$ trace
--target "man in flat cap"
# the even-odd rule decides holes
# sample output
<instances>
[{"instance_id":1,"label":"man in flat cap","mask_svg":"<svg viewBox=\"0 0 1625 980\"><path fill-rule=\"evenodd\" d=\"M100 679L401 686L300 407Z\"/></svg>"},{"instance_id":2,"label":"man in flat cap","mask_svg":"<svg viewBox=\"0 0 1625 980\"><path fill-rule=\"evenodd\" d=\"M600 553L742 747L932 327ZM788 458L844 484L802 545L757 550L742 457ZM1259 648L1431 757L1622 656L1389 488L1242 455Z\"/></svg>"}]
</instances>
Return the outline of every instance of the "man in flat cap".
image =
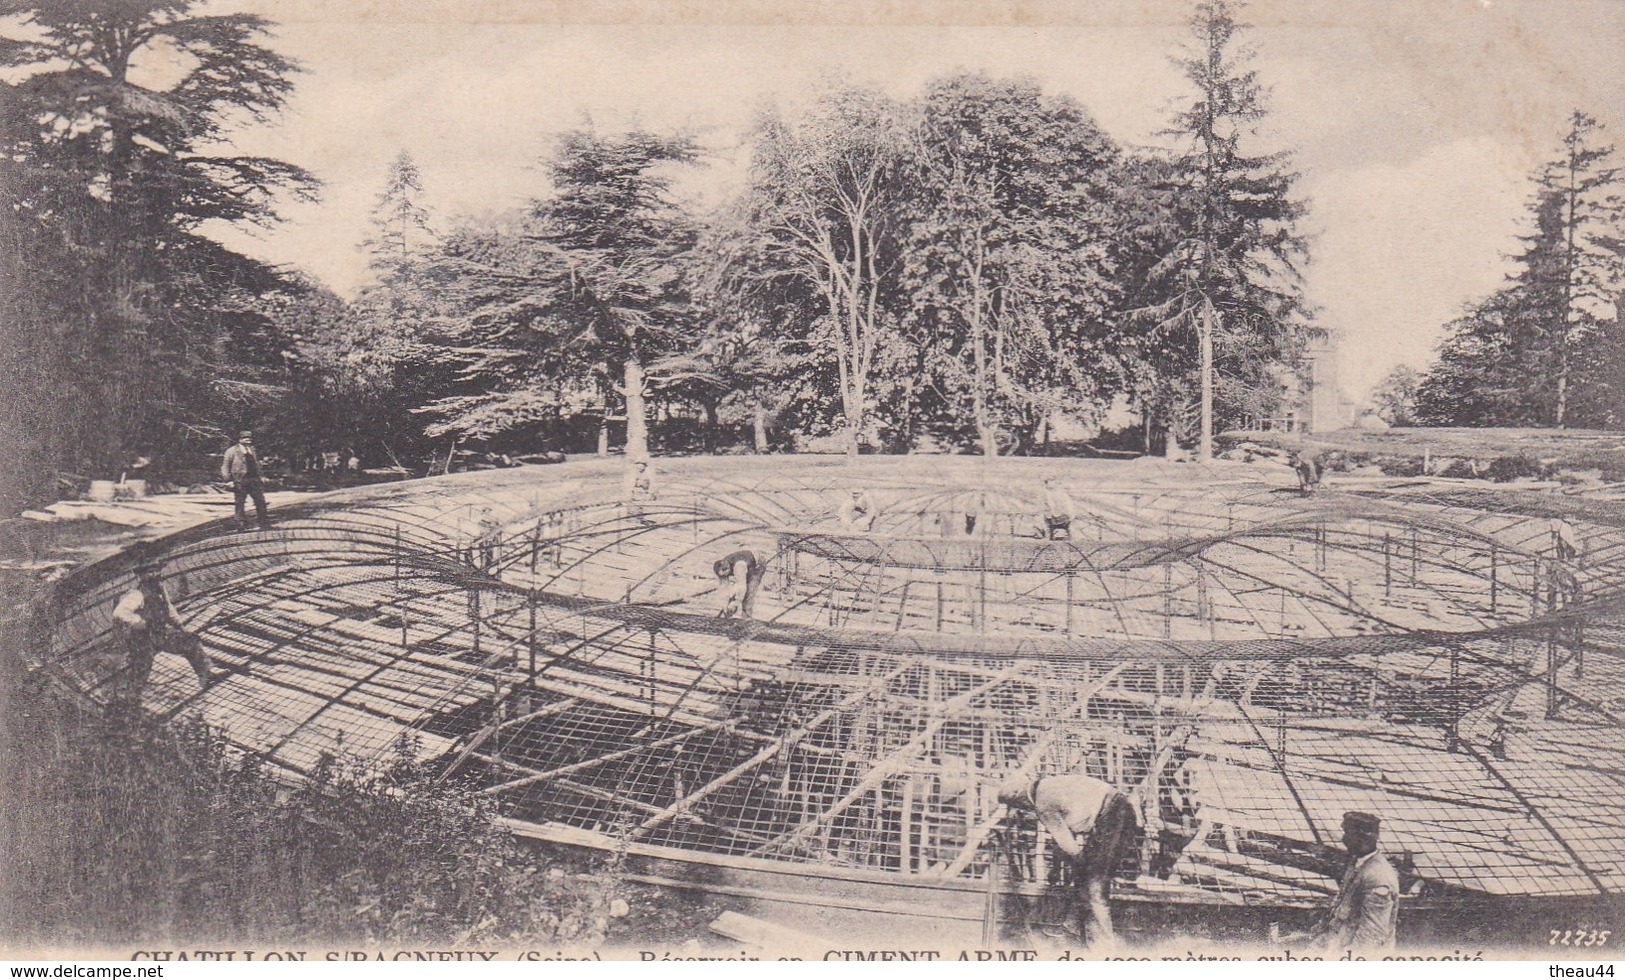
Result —
<instances>
[{"instance_id":1,"label":"man in flat cap","mask_svg":"<svg viewBox=\"0 0 1625 980\"><path fill-rule=\"evenodd\" d=\"M1085 944L1115 940L1109 903L1112 879L1120 864L1133 852L1138 836L1138 820L1132 803L1111 784L1079 772L1038 777L1016 776L999 785L998 801L1013 809L1034 812L1053 841L1069 859L1077 895L1078 930Z\"/></svg>"},{"instance_id":2,"label":"man in flat cap","mask_svg":"<svg viewBox=\"0 0 1625 980\"><path fill-rule=\"evenodd\" d=\"M267 529L270 525L260 465L255 454L252 431L241 431L237 443L226 450L221 469L221 478L232 482L235 500L235 515L239 527L246 527L245 501L252 496L254 502L259 526Z\"/></svg>"},{"instance_id":3,"label":"man in flat cap","mask_svg":"<svg viewBox=\"0 0 1625 980\"><path fill-rule=\"evenodd\" d=\"M109 717L127 722L139 715L142 695L150 675L157 652L166 652L184 657L194 670L202 690L207 691L216 681L213 663L196 636L186 629L163 586L158 557L146 551L139 551L133 586L122 595L113 612L114 631L122 641L126 661L113 678L108 704Z\"/></svg>"},{"instance_id":4,"label":"man in flat cap","mask_svg":"<svg viewBox=\"0 0 1625 980\"><path fill-rule=\"evenodd\" d=\"M1397 873L1378 847L1380 820L1376 815L1351 810L1343 816L1343 841L1349 855L1349 862L1334 902L1326 917L1312 934L1316 942L1328 950L1369 949L1391 949L1395 942L1400 887Z\"/></svg>"}]
</instances>

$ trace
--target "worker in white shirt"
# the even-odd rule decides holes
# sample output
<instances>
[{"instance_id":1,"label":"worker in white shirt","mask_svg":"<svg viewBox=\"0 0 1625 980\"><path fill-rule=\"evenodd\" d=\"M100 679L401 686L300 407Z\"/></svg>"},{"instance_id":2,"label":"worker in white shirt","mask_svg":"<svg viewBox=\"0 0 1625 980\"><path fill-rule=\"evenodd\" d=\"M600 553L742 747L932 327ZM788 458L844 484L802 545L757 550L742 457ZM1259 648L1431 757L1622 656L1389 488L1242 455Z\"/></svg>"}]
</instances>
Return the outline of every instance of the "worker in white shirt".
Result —
<instances>
[{"instance_id":1,"label":"worker in white shirt","mask_svg":"<svg viewBox=\"0 0 1625 980\"><path fill-rule=\"evenodd\" d=\"M628 517L641 523L647 524L651 523L646 514L647 508L654 502L657 495L656 476L646 458L632 461L631 468L626 472L623 483L623 495Z\"/></svg>"},{"instance_id":2,"label":"worker in white shirt","mask_svg":"<svg viewBox=\"0 0 1625 980\"><path fill-rule=\"evenodd\" d=\"M184 657L192 667L205 691L215 682L212 662L196 637L185 629L162 584L156 562L138 565L135 585L122 595L113 612L114 625L125 649L126 663L115 677L108 707L111 714L128 716L137 711L157 653L161 651Z\"/></svg>"},{"instance_id":3,"label":"worker in white shirt","mask_svg":"<svg viewBox=\"0 0 1625 980\"><path fill-rule=\"evenodd\" d=\"M1132 803L1111 784L1080 773L1035 777L1017 776L1000 785L998 801L1013 809L1034 812L1050 837L1072 863L1072 874L1076 890L1079 933L1085 943L1111 942L1115 939L1109 903L1112 878L1119 866L1133 850L1138 836L1138 819Z\"/></svg>"},{"instance_id":4,"label":"worker in white shirt","mask_svg":"<svg viewBox=\"0 0 1625 980\"><path fill-rule=\"evenodd\" d=\"M855 488L850 491L850 497L843 501L839 509L839 519L844 529L864 534L871 530L878 514L878 509L866 491Z\"/></svg>"},{"instance_id":5,"label":"worker in white shirt","mask_svg":"<svg viewBox=\"0 0 1625 980\"><path fill-rule=\"evenodd\" d=\"M1048 540L1071 539L1071 528L1075 515L1075 505L1070 495L1051 478L1047 478L1042 482L1045 489L1044 508L1044 537Z\"/></svg>"}]
</instances>

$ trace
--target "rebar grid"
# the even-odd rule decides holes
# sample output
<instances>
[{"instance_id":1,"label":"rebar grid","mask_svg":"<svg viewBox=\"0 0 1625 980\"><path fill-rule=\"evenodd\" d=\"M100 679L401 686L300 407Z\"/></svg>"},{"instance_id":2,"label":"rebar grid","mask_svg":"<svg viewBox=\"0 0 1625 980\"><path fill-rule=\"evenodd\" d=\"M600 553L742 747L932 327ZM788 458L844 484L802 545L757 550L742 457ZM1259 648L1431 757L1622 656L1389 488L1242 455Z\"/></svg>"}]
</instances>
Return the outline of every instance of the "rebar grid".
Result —
<instances>
[{"instance_id":1,"label":"rebar grid","mask_svg":"<svg viewBox=\"0 0 1625 980\"><path fill-rule=\"evenodd\" d=\"M1625 508L1539 493L1375 486L1304 497L1248 479L1215 484L1090 464L830 465L790 459L675 464L651 500L621 500L618 471L604 466L483 474L335 496L258 534L189 531L165 541L165 587L228 679L202 694L179 657L159 657L143 705L162 719L197 712L243 748L298 776L327 756L394 760L403 747L446 777L476 784L516 818L697 851L931 877L1061 881L1067 872L1036 826L1010 816L993 800L996 783L1014 773L1089 772L1126 791L1141 814L1142 845L1124 884L1165 900L1304 905L1335 888L1337 827L1344 809L1379 812L1408 890L1545 896L1617 895L1625 887L1621 654L1625 649ZM40 665L99 700L122 662L109 612L131 582L129 562L111 559L77 576L55 607L53 644ZM753 620L723 619L713 561L746 547L766 568ZM1055 475L1079 505L1066 540L1046 536L1040 475ZM868 532L842 527L839 505L855 486L879 503Z\"/></svg>"}]
</instances>

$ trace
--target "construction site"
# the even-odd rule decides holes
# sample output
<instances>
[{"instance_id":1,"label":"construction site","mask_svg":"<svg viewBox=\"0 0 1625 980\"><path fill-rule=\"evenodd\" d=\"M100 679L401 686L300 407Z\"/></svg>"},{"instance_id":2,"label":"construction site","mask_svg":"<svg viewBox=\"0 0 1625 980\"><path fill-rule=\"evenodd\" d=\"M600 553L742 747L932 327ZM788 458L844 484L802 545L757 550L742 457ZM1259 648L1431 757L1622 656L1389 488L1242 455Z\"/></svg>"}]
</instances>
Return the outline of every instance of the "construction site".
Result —
<instances>
[{"instance_id":1,"label":"construction site","mask_svg":"<svg viewBox=\"0 0 1625 980\"><path fill-rule=\"evenodd\" d=\"M637 880L702 891L811 928L859 915L872 925L990 938L1065 916L1068 864L1034 821L998 804L997 785L1013 775L1089 773L1126 793L1141 817L1137 855L1118 870L1117 906L1198 920L1323 908L1337 889L1341 814L1354 809L1381 815L1384 850L1400 873L1405 915L1494 903L1531 911L1618 906L1625 879L1625 504L1579 494L1465 481L1345 478L1303 495L1284 468L1076 460L776 457L656 461L652 490L629 499L620 461L483 472L334 493L279 511L274 529L237 533L214 521L157 541L160 576L182 619L226 676L204 692L183 658L159 656L140 708L160 723L197 715L292 784L333 763L383 766L406 756L493 799L517 835L622 853ZM37 668L87 700L105 704L124 655L113 628L113 605L132 587L135 559L120 554L80 570L59 589ZM760 560L750 617L724 617L717 563L744 549ZM1077 503L1069 534L1046 533L1045 478ZM870 520L856 530L840 511L858 491L872 501Z\"/></svg>"}]
</instances>

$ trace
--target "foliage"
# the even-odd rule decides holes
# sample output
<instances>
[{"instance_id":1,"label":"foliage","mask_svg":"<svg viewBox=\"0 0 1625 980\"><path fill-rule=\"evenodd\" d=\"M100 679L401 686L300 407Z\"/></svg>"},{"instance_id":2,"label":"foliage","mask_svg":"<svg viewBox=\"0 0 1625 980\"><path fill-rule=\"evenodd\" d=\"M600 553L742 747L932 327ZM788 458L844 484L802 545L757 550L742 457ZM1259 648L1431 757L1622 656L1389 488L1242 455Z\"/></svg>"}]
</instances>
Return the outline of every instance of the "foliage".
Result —
<instances>
[{"instance_id":1,"label":"foliage","mask_svg":"<svg viewBox=\"0 0 1625 980\"><path fill-rule=\"evenodd\" d=\"M1565 426L1577 346L1612 319L1616 294L1625 284L1625 242L1621 238L1625 206L1619 195L1620 173L1613 161L1613 146L1599 143L1601 127L1594 118L1576 110L1564 140L1564 153L1537 176L1537 210L1544 216L1554 210L1556 220L1542 220L1523 260L1522 286L1531 293L1544 295L1547 318L1538 322L1549 368L1543 373L1555 388L1553 424Z\"/></svg>"},{"instance_id":2,"label":"foliage","mask_svg":"<svg viewBox=\"0 0 1625 980\"><path fill-rule=\"evenodd\" d=\"M1136 400L1171 426L1191 401L1202 406L1202 443L1206 446L1216 416L1222 425L1267 408L1280 392L1277 366L1295 364L1310 333L1299 268L1308 255L1305 241L1295 228L1306 208L1291 195L1297 175L1288 170L1289 153L1261 153L1250 148L1266 115L1265 91L1250 63L1254 53L1240 39L1246 26L1236 19L1241 4L1230 0L1203 0L1191 20L1192 46L1176 62L1196 90L1196 98L1177 113L1168 134L1183 144L1171 158L1142 160L1131 188L1132 229L1125 244L1125 265L1144 277L1130 284L1131 313L1144 330L1133 360Z\"/></svg>"},{"instance_id":3,"label":"foliage","mask_svg":"<svg viewBox=\"0 0 1625 980\"><path fill-rule=\"evenodd\" d=\"M750 180L742 205L756 280L756 295L769 303L769 318L782 324L782 337L821 355L824 391L834 388L846 452L856 454L869 426L880 363L897 334L895 284L899 260L902 136L899 108L875 92L838 87L824 92L803 118L791 121L771 112L759 119L754 132Z\"/></svg>"},{"instance_id":4,"label":"foliage","mask_svg":"<svg viewBox=\"0 0 1625 980\"><path fill-rule=\"evenodd\" d=\"M441 399L428 408L439 419L430 432L488 435L536 420L586 389L617 390L628 406L628 454L646 454L645 399L649 391L683 372L681 356L695 331L683 266L693 246L695 228L671 196L669 166L693 162L696 150L690 138L639 132L607 135L581 129L564 135L548 167L555 195L533 201L527 213L510 227L466 229L449 240L437 268L455 310L450 327L455 352L464 358L463 382L472 390Z\"/></svg>"},{"instance_id":5,"label":"foliage","mask_svg":"<svg viewBox=\"0 0 1625 980\"><path fill-rule=\"evenodd\" d=\"M1422 375L1409 365L1398 365L1381 380L1373 390L1371 400L1375 413L1386 422L1394 426L1410 426L1416 423L1417 398Z\"/></svg>"},{"instance_id":6,"label":"foliage","mask_svg":"<svg viewBox=\"0 0 1625 980\"><path fill-rule=\"evenodd\" d=\"M8 940L64 946L170 944L208 937L295 944L355 942L597 942L605 937L609 901L626 893L612 867L562 863L521 844L496 824L489 803L468 789L437 783L411 761L414 746L403 740L394 763L381 772L326 758L302 786L290 791L257 761L202 724L183 720L164 730L142 723L115 726L70 711L38 690L26 704L9 703L7 751L0 757L8 780L3 916Z\"/></svg>"},{"instance_id":7,"label":"foliage","mask_svg":"<svg viewBox=\"0 0 1625 980\"><path fill-rule=\"evenodd\" d=\"M384 191L378 196L372 212L374 235L362 244L372 255L371 267L388 275L415 259L423 258L431 253L436 237L431 225L430 211L419 201L423 191L421 175L410 153L402 149L390 166Z\"/></svg>"},{"instance_id":8,"label":"foliage","mask_svg":"<svg viewBox=\"0 0 1625 980\"><path fill-rule=\"evenodd\" d=\"M917 131L905 167L909 188L901 283L907 294L908 338L921 348L926 375L942 394L952 416L973 422L983 454L996 455L1002 433L1011 433L1024 451L1048 416L1064 409L1079 413L1109 397L1104 383L1112 370L1106 324L1115 296L1106 244L1114 225L1110 188L1116 183L1115 147L1075 101L1045 95L1029 82L996 82L984 76L960 75L933 82L918 102Z\"/></svg>"},{"instance_id":9,"label":"foliage","mask_svg":"<svg viewBox=\"0 0 1625 980\"><path fill-rule=\"evenodd\" d=\"M1582 427L1625 429L1625 303L1616 303L1616 315L1613 321L1591 332L1580 343L1575 359L1573 382L1574 396L1566 422Z\"/></svg>"},{"instance_id":10,"label":"foliage","mask_svg":"<svg viewBox=\"0 0 1625 980\"><path fill-rule=\"evenodd\" d=\"M1419 412L1428 423L1443 425L1567 425L1575 418L1593 424L1616 424L1616 380L1603 366L1617 363L1617 295L1625 280L1625 246L1620 237L1625 208L1619 197L1619 173L1612 161L1612 147L1600 144L1600 126L1590 117L1577 111L1571 118L1562 153L1533 176L1534 192L1529 208L1533 229L1506 284L1453 322L1419 394Z\"/></svg>"},{"instance_id":11,"label":"foliage","mask_svg":"<svg viewBox=\"0 0 1625 980\"><path fill-rule=\"evenodd\" d=\"M239 123L264 123L283 105L297 67L262 44L270 24L254 14L195 14L193 0L54 0L50 3L7 1L0 8L8 23L0 44L0 65L8 69L0 99L0 138L10 171L3 188L4 250L0 252L8 328L15 340L6 353L7 389L40 392L14 409L10 436L43 449L41 463L112 469L135 452L169 448L248 420L276 398L278 358L256 303L284 285L272 269L218 245L202 233L208 222L273 225L277 194L310 197L316 182L304 171L276 160L220 153L222 142ZM85 376L98 379L95 398L69 398Z\"/></svg>"},{"instance_id":12,"label":"foliage","mask_svg":"<svg viewBox=\"0 0 1625 980\"><path fill-rule=\"evenodd\" d=\"M1538 424L1544 414L1544 392L1531 388L1524 354L1527 349L1515 334L1523 318L1515 303L1517 295L1501 292L1470 308L1463 316L1449 325L1436 362L1421 382L1417 396L1417 420L1427 426L1525 426Z\"/></svg>"}]
</instances>

